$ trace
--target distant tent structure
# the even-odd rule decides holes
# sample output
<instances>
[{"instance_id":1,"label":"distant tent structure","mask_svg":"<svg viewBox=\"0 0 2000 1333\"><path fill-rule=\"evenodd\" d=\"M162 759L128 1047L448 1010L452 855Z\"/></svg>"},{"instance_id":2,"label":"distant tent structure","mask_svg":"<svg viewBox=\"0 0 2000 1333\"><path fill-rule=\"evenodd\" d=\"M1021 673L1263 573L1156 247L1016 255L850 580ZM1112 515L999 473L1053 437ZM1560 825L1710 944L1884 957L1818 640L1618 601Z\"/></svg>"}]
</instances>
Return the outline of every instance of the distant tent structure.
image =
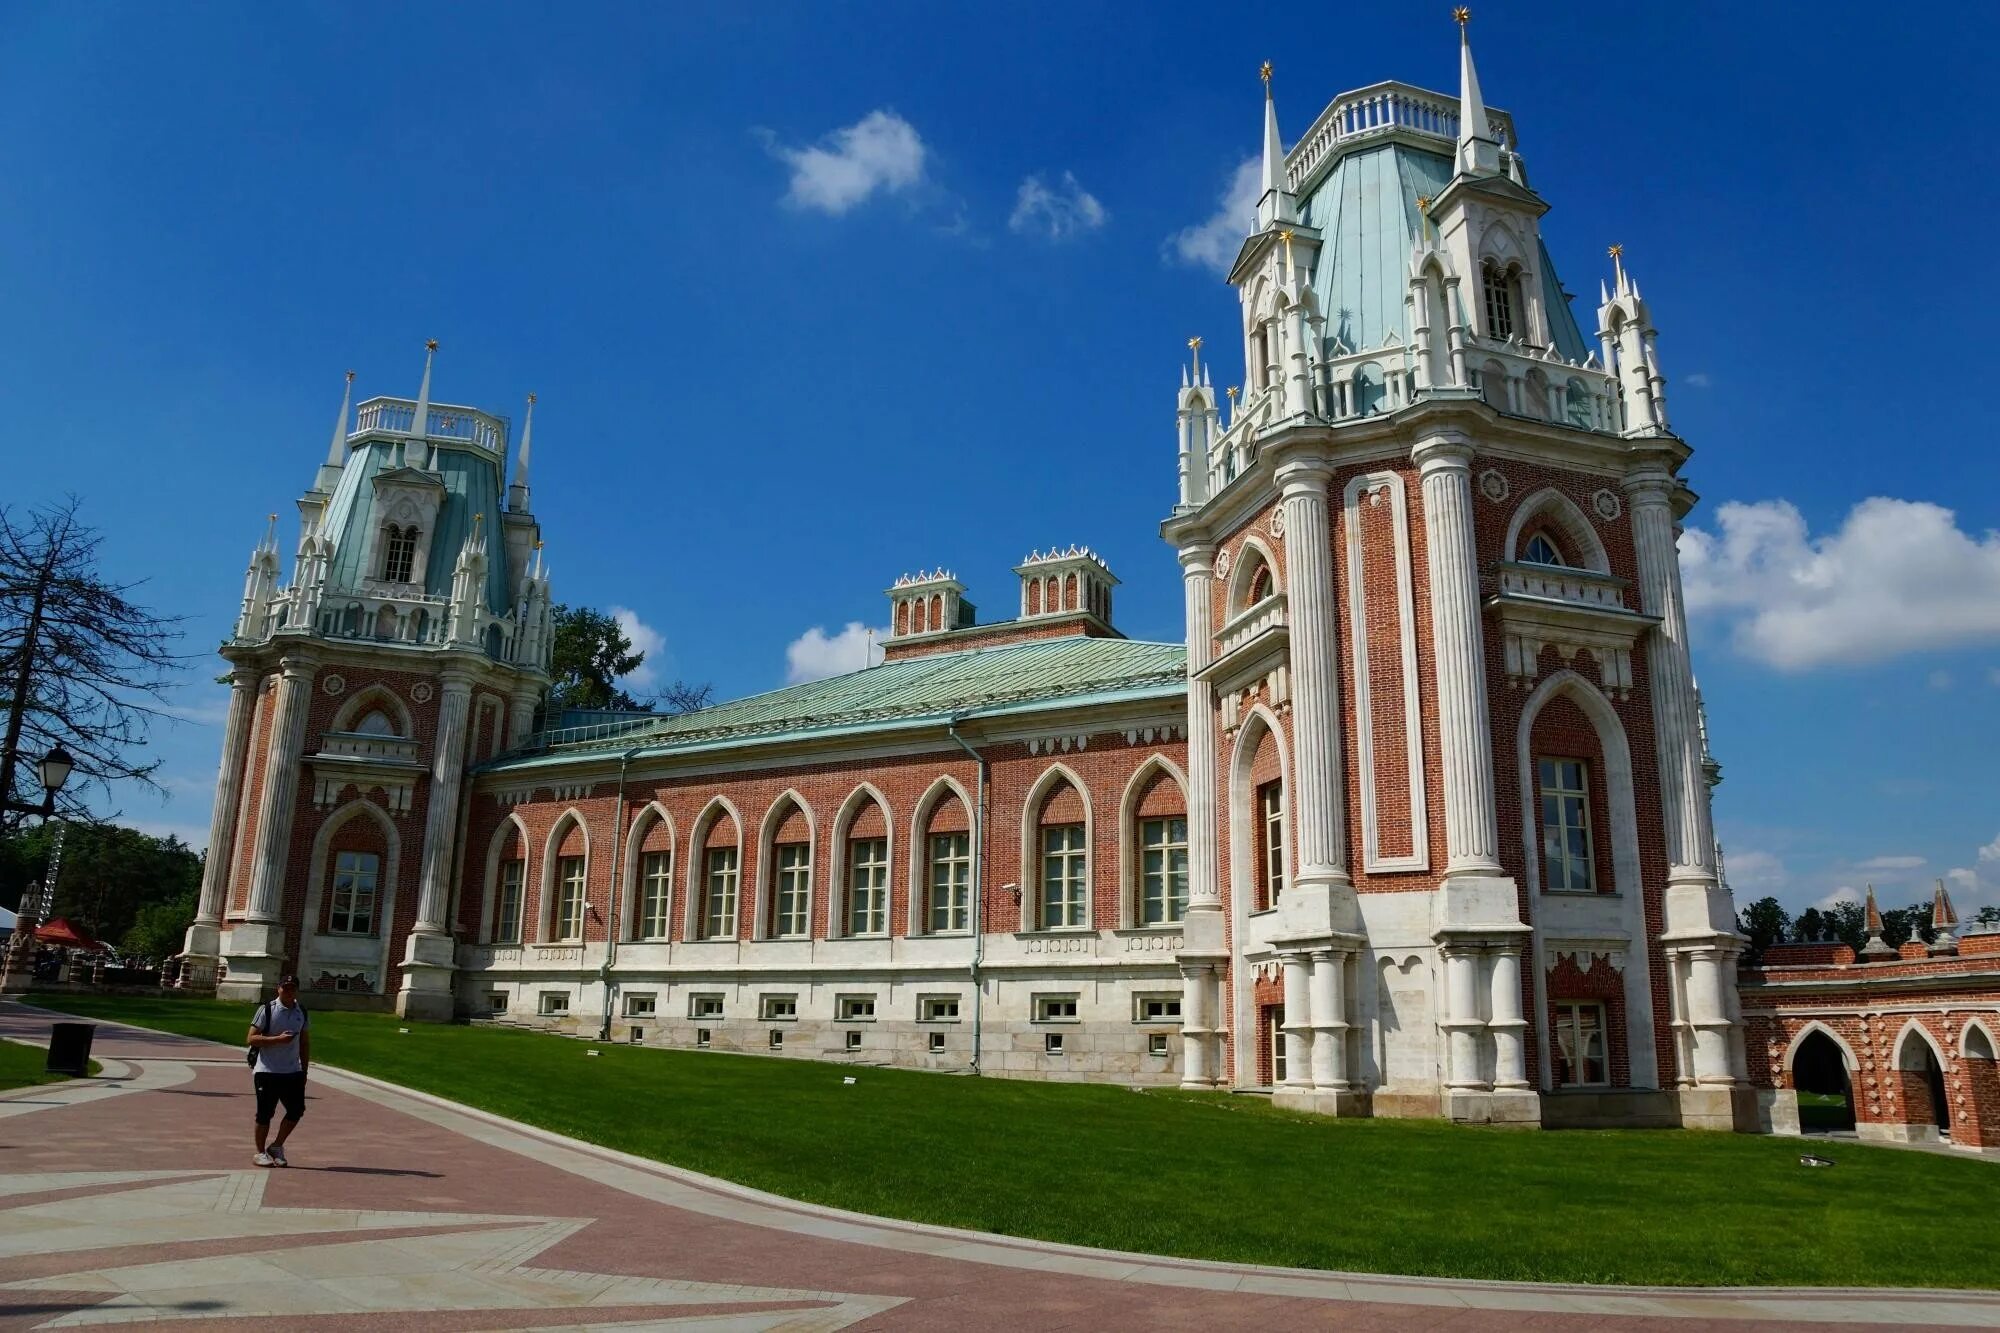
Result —
<instances>
[{"instance_id":1,"label":"distant tent structure","mask_svg":"<svg viewBox=\"0 0 2000 1333\"><path fill-rule=\"evenodd\" d=\"M65 919L59 918L50 921L37 929L35 937L38 942L49 945L88 951L101 951L106 947L87 931Z\"/></svg>"}]
</instances>

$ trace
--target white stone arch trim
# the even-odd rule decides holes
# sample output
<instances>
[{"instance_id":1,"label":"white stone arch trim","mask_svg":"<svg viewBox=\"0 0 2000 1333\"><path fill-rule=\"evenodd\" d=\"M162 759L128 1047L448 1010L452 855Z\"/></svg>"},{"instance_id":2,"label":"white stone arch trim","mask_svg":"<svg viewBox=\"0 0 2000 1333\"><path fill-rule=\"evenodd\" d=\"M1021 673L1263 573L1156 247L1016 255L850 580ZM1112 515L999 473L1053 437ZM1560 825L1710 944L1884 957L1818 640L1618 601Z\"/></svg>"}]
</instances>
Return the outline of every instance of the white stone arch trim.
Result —
<instances>
[{"instance_id":1,"label":"white stone arch trim","mask_svg":"<svg viewBox=\"0 0 2000 1333\"><path fill-rule=\"evenodd\" d=\"M1245 537L1233 558L1225 604L1225 616L1230 618L1249 607L1249 591L1256 571L1260 564L1268 569L1273 593L1282 593L1281 568L1270 547L1259 537L1250 535Z\"/></svg>"},{"instance_id":2,"label":"white stone arch trim","mask_svg":"<svg viewBox=\"0 0 2000 1333\"><path fill-rule=\"evenodd\" d=\"M826 938L881 938L874 936L851 936L847 929L847 880L849 869L847 848L851 826L866 804L872 802L882 810L889 871L889 906L885 907L884 936L893 934L892 917L894 888L895 836L892 808L885 794L873 782L863 781L848 794L837 809L830 828L827 852L828 879L825 895L827 908Z\"/></svg>"},{"instance_id":3,"label":"white stone arch trim","mask_svg":"<svg viewBox=\"0 0 2000 1333\"><path fill-rule=\"evenodd\" d=\"M1232 898L1244 915L1254 909L1259 852L1254 806L1255 788L1251 772L1262 735L1270 734L1278 756L1285 809L1281 834L1287 886L1295 876L1295 797L1287 734L1270 708L1259 702L1244 713L1229 760L1228 801L1230 838L1228 876Z\"/></svg>"},{"instance_id":4,"label":"white stone arch trim","mask_svg":"<svg viewBox=\"0 0 2000 1333\"><path fill-rule=\"evenodd\" d=\"M621 873L623 907L619 927L621 940L634 941L640 938L637 933L641 897L639 873L644 843L657 823L667 829L669 889L668 920L670 924L673 907L671 900L671 884L679 853L677 831L670 813L659 800L653 799L639 809L626 834Z\"/></svg>"},{"instance_id":5,"label":"white stone arch trim","mask_svg":"<svg viewBox=\"0 0 2000 1333\"><path fill-rule=\"evenodd\" d=\"M1992 1029L1984 1018L1973 1017L1966 1020L1958 1044L1960 1058L1992 1060L2000 1057L2000 1040L1996 1040ZM1972 1039L1976 1031L1984 1041L1984 1053L1975 1053L1972 1047Z\"/></svg>"},{"instance_id":6,"label":"white stone arch trim","mask_svg":"<svg viewBox=\"0 0 2000 1333\"><path fill-rule=\"evenodd\" d=\"M509 813L501 822L489 840L484 861L483 888L478 937L482 943L491 944L495 935L497 899L502 852L510 830L519 838L522 866L523 911L528 883L528 864L532 849L532 840L525 821L516 813ZM527 937L527 923L523 922L516 937L524 941Z\"/></svg>"},{"instance_id":7,"label":"white stone arch trim","mask_svg":"<svg viewBox=\"0 0 2000 1333\"><path fill-rule=\"evenodd\" d=\"M1850 1076L1857 1075L1861 1069L1857 1055L1851 1046L1838 1032L1819 1020L1811 1020L1801 1027L1788 1044L1782 1056L1781 1069L1790 1071L1800 1049L1811 1034L1818 1033L1828 1037L1840 1051L1844 1067Z\"/></svg>"},{"instance_id":8,"label":"white stone arch trim","mask_svg":"<svg viewBox=\"0 0 2000 1333\"><path fill-rule=\"evenodd\" d=\"M558 852L570 827L581 829L584 842L584 877L585 895L581 924L582 934L586 935L590 910L591 836L589 826L580 809L570 805L554 823L544 843L539 879L541 893L538 913L537 938L544 942L554 942L554 916L557 904L555 890Z\"/></svg>"},{"instance_id":9,"label":"white stone arch trim","mask_svg":"<svg viewBox=\"0 0 2000 1333\"><path fill-rule=\"evenodd\" d=\"M1049 765L1032 785L1023 804L1021 859L1022 892L1020 898L1020 930L1026 932L1039 930L1041 899L1040 828L1039 813L1046 798L1059 781L1065 781L1076 790L1083 806L1084 818L1086 900L1083 927L1067 929L1094 929L1093 892L1097 870L1094 854L1094 813L1089 788L1075 771L1060 761Z\"/></svg>"},{"instance_id":10,"label":"white stone arch trim","mask_svg":"<svg viewBox=\"0 0 2000 1333\"><path fill-rule=\"evenodd\" d=\"M1566 539L1571 557L1582 561L1582 567L1601 574L1610 574L1610 567L1606 550L1591 521L1574 501L1554 487L1546 487L1524 498L1514 512L1503 548L1503 558L1510 562L1519 560L1521 545L1534 527L1546 525Z\"/></svg>"},{"instance_id":11,"label":"white stone arch trim","mask_svg":"<svg viewBox=\"0 0 2000 1333\"><path fill-rule=\"evenodd\" d=\"M296 970L303 987L311 987L309 972L326 884L326 866L335 835L347 824L358 818L372 818L385 835L385 854L374 913L374 936L379 943L373 960L377 993L388 994L389 955L400 871L400 839L393 820L377 803L359 796L336 809L320 826L313 840Z\"/></svg>"},{"instance_id":12,"label":"white stone arch trim","mask_svg":"<svg viewBox=\"0 0 2000 1333\"><path fill-rule=\"evenodd\" d=\"M1619 909L1616 926L1626 932L1628 944L1623 975L1629 1074L1634 1088L1658 1088L1659 1080L1640 850L1638 841L1633 769L1628 736L1616 710L1602 692L1575 671L1565 668L1547 676L1527 698L1517 730L1517 770L1524 876L1527 882L1538 1046L1546 1046L1547 984L1547 934L1542 918L1544 895L1536 823L1539 804L1532 731L1542 709L1558 695L1568 695L1582 709L1599 737L1612 849L1613 887ZM1552 1091L1553 1062L1545 1057L1538 1062L1542 1091Z\"/></svg>"},{"instance_id":13,"label":"white stone arch trim","mask_svg":"<svg viewBox=\"0 0 2000 1333\"><path fill-rule=\"evenodd\" d=\"M1187 819L1190 806L1190 785L1184 772L1163 754L1153 754L1138 766L1127 783L1119 801L1118 854L1120 881L1119 926L1129 928L1141 926L1140 899L1143 887L1142 854L1139 844L1138 806L1145 789L1155 776L1164 775L1180 792L1183 819Z\"/></svg>"},{"instance_id":14,"label":"white stone arch trim","mask_svg":"<svg viewBox=\"0 0 2000 1333\"><path fill-rule=\"evenodd\" d=\"M983 870L982 830L979 824L979 813L971 796L958 780L947 774L939 776L923 794L912 811L909 829L907 854L909 894L909 931L911 935L929 934L927 910L929 889L928 843L929 821L937 806L948 796L956 797L966 812L971 857L976 870ZM972 931L980 930L980 923L972 922Z\"/></svg>"},{"instance_id":15,"label":"white stone arch trim","mask_svg":"<svg viewBox=\"0 0 2000 1333\"><path fill-rule=\"evenodd\" d=\"M738 809L726 796L716 795L707 803L691 825L686 845L684 878L683 929L682 940L698 940L706 870L705 863L710 830L724 818L729 820L735 832L735 844L738 850L737 873L737 890L740 910L742 883L744 822Z\"/></svg>"},{"instance_id":16,"label":"white stone arch trim","mask_svg":"<svg viewBox=\"0 0 2000 1333\"><path fill-rule=\"evenodd\" d=\"M806 820L807 829L808 869L808 924L806 938L811 934L812 869L818 844L817 822L811 806L797 789L788 787L769 803L759 827L753 900L753 917L751 935L752 939L783 938L771 934L767 928L775 893L775 836L785 815L792 808L799 810ZM739 894L742 890L741 869L739 858Z\"/></svg>"},{"instance_id":17,"label":"white stone arch trim","mask_svg":"<svg viewBox=\"0 0 2000 1333\"><path fill-rule=\"evenodd\" d=\"M1914 1015L1906 1020L1891 1046L1893 1068L1905 1072L1918 1072L1918 1066L1906 1064L1905 1060L1910 1052L1910 1040L1913 1034L1921 1040L1936 1060L1940 1071L1950 1068L1944 1049L1933 1034Z\"/></svg>"},{"instance_id":18,"label":"white stone arch trim","mask_svg":"<svg viewBox=\"0 0 2000 1333\"><path fill-rule=\"evenodd\" d=\"M369 712L378 710L387 714L394 725L398 738L407 739L414 736L414 726L409 709L402 699L386 685L374 683L357 690L354 695L344 702L327 728L331 732L350 732Z\"/></svg>"}]
</instances>

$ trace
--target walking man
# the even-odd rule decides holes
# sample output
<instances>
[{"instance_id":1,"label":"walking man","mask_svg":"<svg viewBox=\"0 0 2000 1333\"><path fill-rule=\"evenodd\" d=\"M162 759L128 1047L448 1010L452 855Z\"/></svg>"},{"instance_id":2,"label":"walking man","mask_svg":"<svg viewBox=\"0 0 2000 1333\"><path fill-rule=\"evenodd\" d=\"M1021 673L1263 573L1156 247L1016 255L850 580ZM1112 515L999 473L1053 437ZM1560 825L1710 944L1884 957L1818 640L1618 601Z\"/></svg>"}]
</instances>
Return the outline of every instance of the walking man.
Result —
<instances>
[{"instance_id":1,"label":"walking man","mask_svg":"<svg viewBox=\"0 0 2000 1333\"><path fill-rule=\"evenodd\" d=\"M252 1052L256 1101L255 1164L261 1167L288 1167L284 1146L304 1112L306 1078L311 1054L306 1010L297 1001L297 976L287 974L280 979L277 998L260 1007L253 1019L247 1039ZM273 1113L281 1103L286 1111L275 1138L266 1146Z\"/></svg>"}]
</instances>

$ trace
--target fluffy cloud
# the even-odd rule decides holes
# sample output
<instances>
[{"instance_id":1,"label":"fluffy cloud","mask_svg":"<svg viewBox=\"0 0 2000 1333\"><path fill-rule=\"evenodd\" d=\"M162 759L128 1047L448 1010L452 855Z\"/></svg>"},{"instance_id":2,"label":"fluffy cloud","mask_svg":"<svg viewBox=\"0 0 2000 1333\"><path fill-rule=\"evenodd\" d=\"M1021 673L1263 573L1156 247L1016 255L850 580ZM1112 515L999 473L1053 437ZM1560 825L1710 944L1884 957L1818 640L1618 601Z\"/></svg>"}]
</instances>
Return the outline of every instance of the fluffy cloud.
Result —
<instances>
[{"instance_id":1,"label":"fluffy cloud","mask_svg":"<svg viewBox=\"0 0 2000 1333\"><path fill-rule=\"evenodd\" d=\"M887 634L887 629L872 629L859 621L849 622L837 633L829 636L821 626L813 626L787 646L788 683L799 683L860 670L882 661L881 641Z\"/></svg>"},{"instance_id":2,"label":"fluffy cloud","mask_svg":"<svg viewBox=\"0 0 2000 1333\"><path fill-rule=\"evenodd\" d=\"M642 691L655 685L658 680L658 672L666 654L666 641L660 632L644 623L634 611L614 604L607 609L635 650L645 654L641 665L621 679L621 686Z\"/></svg>"},{"instance_id":3,"label":"fluffy cloud","mask_svg":"<svg viewBox=\"0 0 2000 1333\"><path fill-rule=\"evenodd\" d=\"M1691 387L1705 389L1711 387L1713 383L1712 376L1706 372L1693 372L1684 376L1684 382Z\"/></svg>"},{"instance_id":4,"label":"fluffy cloud","mask_svg":"<svg viewBox=\"0 0 2000 1333\"><path fill-rule=\"evenodd\" d=\"M1252 228L1260 193L1260 159L1253 155L1242 162L1234 171L1221 195L1215 212L1205 221L1182 230L1167 241L1166 252L1169 257L1185 264L1207 267L1219 273L1226 273Z\"/></svg>"},{"instance_id":5,"label":"fluffy cloud","mask_svg":"<svg viewBox=\"0 0 2000 1333\"><path fill-rule=\"evenodd\" d=\"M1875 857L1856 864L1855 869L1865 872L1889 872L1910 870L1924 866L1927 862L1925 857L1912 855L1890 855Z\"/></svg>"},{"instance_id":6,"label":"fluffy cloud","mask_svg":"<svg viewBox=\"0 0 2000 1333\"><path fill-rule=\"evenodd\" d=\"M1864 900L1862 893L1851 886L1842 886L1813 903L1822 912L1831 910L1842 903L1860 903Z\"/></svg>"},{"instance_id":7,"label":"fluffy cloud","mask_svg":"<svg viewBox=\"0 0 2000 1333\"><path fill-rule=\"evenodd\" d=\"M1020 183L1015 206L1007 224L1016 233L1042 234L1053 240L1062 240L1081 232L1100 229L1108 219L1108 213L1095 197L1082 188L1072 173L1065 171L1053 190L1038 176L1028 176Z\"/></svg>"},{"instance_id":8,"label":"fluffy cloud","mask_svg":"<svg viewBox=\"0 0 2000 1333\"><path fill-rule=\"evenodd\" d=\"M1991 863L2000 862L2000 835L1996 835L1993 841L1981 847L1978 852L1978 860L1983 863Z\"/></svg>"},{"instance_id":9,"label":"fluffy cloud","mask_svg":"<svg viewBox=\"0 0 2000 1333\"><path fill-rule=\"evenodd\" d=\"M838 216L861 204L878 190L893 193L909 189L922 181L926 150L917 129L892 111L876 109L854 124L831 132L819 145L795 149L772 141L770 151L792 169L786 203Z\"/></svg>"},{"instance_id":10,"label":"fluffy cloud","mask_svg":"<svg viewBox=\"0 0 2000 1333\"><path fill-rule=\"evenodd\" d=\"M1680 544L1689 611L1724 623L1735 650L1783 671L1883 660L1901 654L2000 637L2000 531L1972 535L1958 528L1953 512L1935 504L1875 496L1856 505L1836 532L1812 537L1798 509L1784 500L1723 504L1716 514L1716 531L1688 528Z\"/></svg>"},{"instance_id":11,"label":"fluffy cloud","mask_svg":"<svg viewBox=\"0 0 2000 1333\"><path fill-rule=\"evenodd\" d=\"M1746 902L1776 893L1790 884L1790 875L1780 857L1770 852L1753 849L1726 852L1726 873L1738 902Z\"/></svg>"}]
</instances>

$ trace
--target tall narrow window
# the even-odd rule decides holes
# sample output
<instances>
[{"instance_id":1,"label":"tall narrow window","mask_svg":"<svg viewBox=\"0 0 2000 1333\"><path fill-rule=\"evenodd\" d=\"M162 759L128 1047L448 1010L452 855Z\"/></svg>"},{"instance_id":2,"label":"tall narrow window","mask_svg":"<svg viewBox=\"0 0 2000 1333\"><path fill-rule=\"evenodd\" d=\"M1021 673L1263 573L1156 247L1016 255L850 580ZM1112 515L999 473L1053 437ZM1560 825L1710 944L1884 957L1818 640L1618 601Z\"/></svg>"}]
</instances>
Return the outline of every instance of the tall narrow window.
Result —
<instances>
[{"instance_id":1,"label":"tall narrow window","mask_svg":"<svg viewBox=\"0 0 2000 1333\"><path fill-rule=\"evenodd\" d=\"M1543 833L1542 839L1545 889L1552 892L1592 892L1594 885L1588 810L1587 765L1581 759L1539 758L1538 767Z\"/></svg>"},{"instance_id":2,"label":"tall narrow window","mask_svg":"<svg viewBox=\"0 0 2000 1333\"><path fill-rule=\"evenodd\" d=\"M388 582L398 583L411 582L416 545L417 531L416 526L402 527L392 524L385 529L385 549L383 567L383 579Z\"/></svg>"},{"instance_id":3,"label":"tall narrow window","mask_svg":"<svg viewBox=\"0 0 2000 1333\"><path fill-rule=\"evenodd\" d=\"M380 864L379 857L370 852L341 852L336 855L333 890L328 929L333 934L367 935L372 932Z\"/></svg>"},{"instance_id":4,"label":"tall narrow window","mask_svg":"<svg viewBox=\"0 0 2000 1333\"><path fill-rule=\"evenodd\" d=\"M737 919L738 847L710 847L706 855L701 936L705 939L727 938L735 936Z\"/></svg>"},{"instance_id":5,"label":"tall narrow window","mask_svg":"<svg viewBox=\"0 0 2000 1333\"><path fill-rule=\"evenodd\" d=\"M1286 1035L1284 1031L1285 1015L1284 1007L1280 1005L1267 1008L1267 1038L1269 1043L1271 1080L1272 1085L1284 1084L1287 1075L1286 1050Z\"/></svg>"},{"instance_id":6,"label":"tall narrow window","mask_svg":"<svg viewBox=\"0 0 2000 1333\"><path fill-rule=\"evenodd\" d=\"M1504 341L1513 335L1516 325L1514 278L1511 272L1504 271L1495 265L1487 264L1482 272L1487 334L1492 339Z\"/></svg>"},{"instance_id":7,"label":"tall narrow window","mask_svg":"<svg viewBox=\"0 0 2000 1333\"><path fill-rule=\"evenodd\" d=\"M888 893L888 860L886 839L853 839L849 844L849 872L847 916L847 933L851 935L879 935L887 933Z\"/></svg>"},{"instance_id":8,"label":"tall narrow window","mask_svg":"<svg viewBox=\"0 0 2000 1333\"><path fill-rule=\"evenodd\" d=\"M1256 793L1257 805L1258 874L1262 904L1268 907L1276 904L1284 890L1286 871L1284 844L1284 826L1285 814L1283 784L1278 780L1259 785Z\"/></svg>"},{"instance_id":9,"label":"tall narrow window","mask_svg":"<svg viewBox=\"0 0 2000 1333\"><path fill-rule=\"evenodd\" d=\"M1041 928L1046 929L1078 928L1086 925L1086 858L1084 825L1067 824L1042 828L1042 899Z\"/></svg>"},{"instance_id":10,"label":"tall narrow window","mask_svg":"<svg viewBox=\"0 0 2000 1333\"><path fill-rule=\"evenodd\" d=\"M1186 910L1188 886L1188 837L1186 818L1145 819L1141 825L1141 924L1158 925L1180 922Z\"/></svg>"},{"instance_id":11,"label":"tall narrow window","mask_svg":"<svg viewBox=\"0 0 2000 1333\"><path fill-rule=\"evenodd\" d=\"M970 849L968 832L932 834L929 840L929 873L928 930L933 933L965 931L969 928Z\"/></svg>"},{"instance_id":12,"label":"tall narrow window","mask_svg":"<svg viewBox=\"0 0 2000 1333\"><path fill-rule=\"evenodd\" d=\"M672 854L666 851L643 853L640 862L640 895L636 932L637 938L644 940L658 940L667 938Z\"/></svg>"},{"instance_id":13,"label":"tall narrow window","mask_svg":"<svg viewBox=\"0 0 2000 1333\"><path fill-rule=\"evenodd\" d=\"M1558 1083L1563 1086L1603 1086L1609 1083L1604 1006L1596 1002L1560 1002L1555 1005Z\"/></svg>"},{"instance_id":14,"label":"tall narrow window","mask_svg":"<svg viewBox=\"0 0 2000 1333\"><path fill-rule=\"evenodd\" d=\"M804 937L808 932L808 914L810 894L810 859L808 843L791 843L776 847L777 860L773 904L772 935L780 937Z\"/></svg>"},{"instance_id":15,"label":"tall narrow window","mask_svg":"<svg viewBox=\"0 0 2000 1333\"><path fill-rule=\"evenodd\" d=\"M522 893L525 862L514 858L501 863L496 917L492 934L493 942L497 944L518 944L521 938Z\"/></svg>"},{"instance_id":16,"label":"tall narrow window","mask_svg":"<svg viewBox=\"0 0 2000 1333\"><path fill-rule=\"evenodd\" d=\"M581 856L567 856L559 858L556 912L554 922L556 939L566 941L580 940L582 935L585 883L585 858Z\"/></svg>"}]
</instances>

